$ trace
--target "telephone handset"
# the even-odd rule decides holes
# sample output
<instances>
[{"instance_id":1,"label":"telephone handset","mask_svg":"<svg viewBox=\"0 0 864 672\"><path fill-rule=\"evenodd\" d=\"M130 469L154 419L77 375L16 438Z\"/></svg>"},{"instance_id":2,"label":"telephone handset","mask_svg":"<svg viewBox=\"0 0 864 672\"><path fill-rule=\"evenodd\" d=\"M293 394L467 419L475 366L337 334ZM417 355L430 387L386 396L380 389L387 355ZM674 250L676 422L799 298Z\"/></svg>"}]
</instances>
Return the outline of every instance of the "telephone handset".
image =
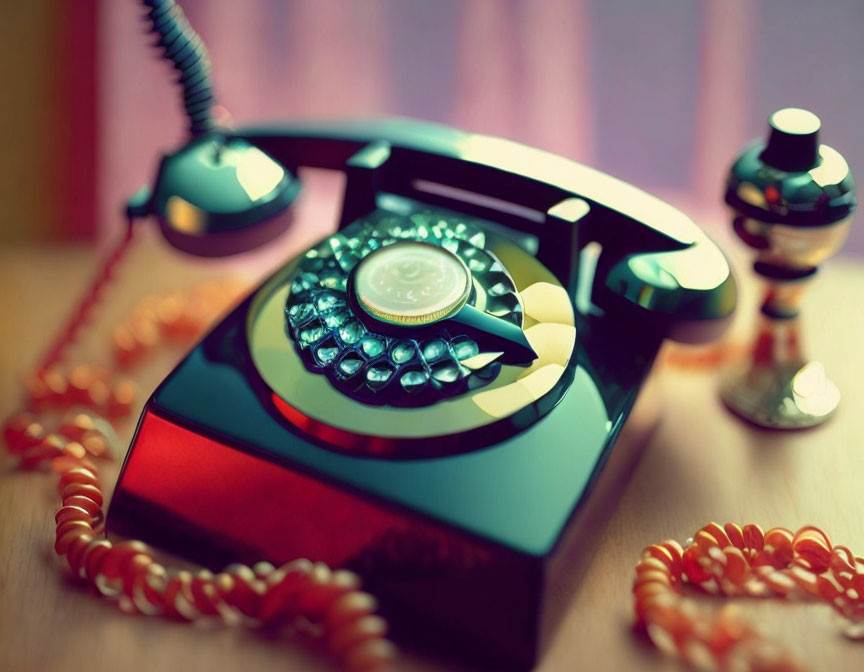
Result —
<instances>
[{"instance_id":1,"label":"telephone handset","mask_svg":"<svg viewBox=\"0 0 864 672\"><path fill-rule=\"evenodd\" d=\"M164 234L174 246L195 254L223 254L250 248L282 232L269 216L289 206L299 191L297 168L310 167L346 171L347 181L340 227L375 209L378 193L393 193L483 216L535 241L537 257L572 294L577 288L579 250L592 240L602 245L593 287L594 301L602 308L626 303L665 322L669 336L683 340L708 339L718 333L735 305L735 285L725 258L703 232L682 212L629 184L565 158L502 139L465 133L442 125L404 119L372 121L312 122L234 131L197 138L179 152L163 159L150 205L159 216Z\"/></svg>"}]
</instances>

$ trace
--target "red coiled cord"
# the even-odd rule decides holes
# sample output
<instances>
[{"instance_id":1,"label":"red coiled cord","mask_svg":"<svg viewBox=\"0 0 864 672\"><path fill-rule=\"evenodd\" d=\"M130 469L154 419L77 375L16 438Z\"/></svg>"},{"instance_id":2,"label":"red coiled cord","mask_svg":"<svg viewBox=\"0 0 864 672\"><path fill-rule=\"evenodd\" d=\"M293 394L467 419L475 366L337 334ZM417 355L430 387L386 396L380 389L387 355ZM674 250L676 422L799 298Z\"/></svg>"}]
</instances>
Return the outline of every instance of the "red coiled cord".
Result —
<instances>
[{"instance_id":1,"label":"red coiled cord","mask_svg":"<svg viewBox=\"0 0 864 672\"><path fill-rule=\"evenodd\" d=\"M93 308L100 300L104 289L113 279L115 271L124 258L133 239L134 227L131 221L127 225L123 238L110 254L93 280L89 288L70 317L65 327L58 335L54 343L45 354L37 369L38 372L43 372L60 362L66 353L66 349L77 340L80 329L87 321Z\"/></svg>"}]
</instances>

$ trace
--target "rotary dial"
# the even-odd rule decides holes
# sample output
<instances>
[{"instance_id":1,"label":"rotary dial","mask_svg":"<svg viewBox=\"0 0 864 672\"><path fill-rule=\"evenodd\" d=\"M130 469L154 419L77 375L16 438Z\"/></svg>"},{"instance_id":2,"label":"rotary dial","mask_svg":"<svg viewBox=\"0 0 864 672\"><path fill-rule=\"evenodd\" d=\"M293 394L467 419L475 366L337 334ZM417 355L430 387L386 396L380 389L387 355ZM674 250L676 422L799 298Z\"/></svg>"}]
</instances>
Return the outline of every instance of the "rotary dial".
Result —
<instances>
[{"instance_id":1,"label":"rotary dial","mask_svg":"<svg viewBox=\"0 0 864 672\"><path fill-rule=\"evenodd\" d=\"M434 211L400 215L380 210L357 221L306 252L289 278L290 292L284 305L287 330L308 370L325 374L336 388L353 399L376 405L425 406L488 384L497 378L502 364L530 366L537 356L522 331L522 306L512 278L500 261L485 246L485 233L471 222Z\"/></svg>"}]
</instances>

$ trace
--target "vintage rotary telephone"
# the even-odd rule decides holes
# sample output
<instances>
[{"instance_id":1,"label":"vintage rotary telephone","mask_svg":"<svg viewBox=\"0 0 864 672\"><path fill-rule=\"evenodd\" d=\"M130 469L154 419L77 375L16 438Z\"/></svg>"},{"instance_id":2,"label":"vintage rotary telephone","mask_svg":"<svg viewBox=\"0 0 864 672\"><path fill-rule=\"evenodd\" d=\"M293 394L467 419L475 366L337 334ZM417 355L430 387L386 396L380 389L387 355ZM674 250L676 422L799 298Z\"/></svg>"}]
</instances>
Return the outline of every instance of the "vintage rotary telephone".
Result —
<instances>
[{"instance_id":1,"label":"vintage rotary telephone","mask_svg":"<svg viewBox=\"0 0 864 672\"><path fill-rule=\"evenodd\" d=\"M179 71L193 138L162 161L153 187L130 202L130 215L154 215L170 244L191 254L216 256L247 250L270 241L291 222L285 214L300 191L299 168L311 167L345 171L346 187L338 229L288 262L236 307L174 370L147 402L116 488L108 521L108 530L134 533L217 567L229 559L283 561L300 555L356 569L380 597L399 634L426 632L490 661L532 665L553 627L575 553L618 437L664 338L703 341L720 334L735 305L735 284L724 256L696 225L678 210L621 181L559 156L498 139L411 120L288 123L275 127L228 129L213 126L207 54L173 2L144 2L162 46Z\"/></svg>"}]
</instances>

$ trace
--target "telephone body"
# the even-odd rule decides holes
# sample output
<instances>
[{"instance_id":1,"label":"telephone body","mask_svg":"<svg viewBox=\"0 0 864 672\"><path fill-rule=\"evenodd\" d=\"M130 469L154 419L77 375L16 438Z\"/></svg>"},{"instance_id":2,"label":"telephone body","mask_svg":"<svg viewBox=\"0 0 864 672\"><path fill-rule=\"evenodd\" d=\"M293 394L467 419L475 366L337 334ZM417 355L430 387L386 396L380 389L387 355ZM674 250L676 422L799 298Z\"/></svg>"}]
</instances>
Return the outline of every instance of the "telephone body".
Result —
<instances>
[{"instance_id":1,"label":"telephone body","mask_svg":"<svg viewBox=\"0 0 864 672\"><path fill-rule=\"evenodd\" d=\"M562 157L514 143L433 124L399 120L291 124L202 135L162 162L154 188L136 207L156 215L169 243L195 254L218 254L262 243L280 232L271 215L290 205L299 190L298 168L310 167L344 171L347 179L338 230L283 266L245 299L187 355L147 401L121 473L108 518L109 532L133 533L217 568L230 560L283 562L301 556L357 570L395 624L395 636L425 637L495 666L530 668L548 641L574 582L589 532L603 518L637 452L638 441L619 439L664 338L705 342L721 333L734 308L736 292L729 265L717 247L685 214L630 185ZM427 306L418 309L415 290L392 289L404 280L411 286L422 269L430 277L416 285Z\"/></svg>"}]
</instances>

